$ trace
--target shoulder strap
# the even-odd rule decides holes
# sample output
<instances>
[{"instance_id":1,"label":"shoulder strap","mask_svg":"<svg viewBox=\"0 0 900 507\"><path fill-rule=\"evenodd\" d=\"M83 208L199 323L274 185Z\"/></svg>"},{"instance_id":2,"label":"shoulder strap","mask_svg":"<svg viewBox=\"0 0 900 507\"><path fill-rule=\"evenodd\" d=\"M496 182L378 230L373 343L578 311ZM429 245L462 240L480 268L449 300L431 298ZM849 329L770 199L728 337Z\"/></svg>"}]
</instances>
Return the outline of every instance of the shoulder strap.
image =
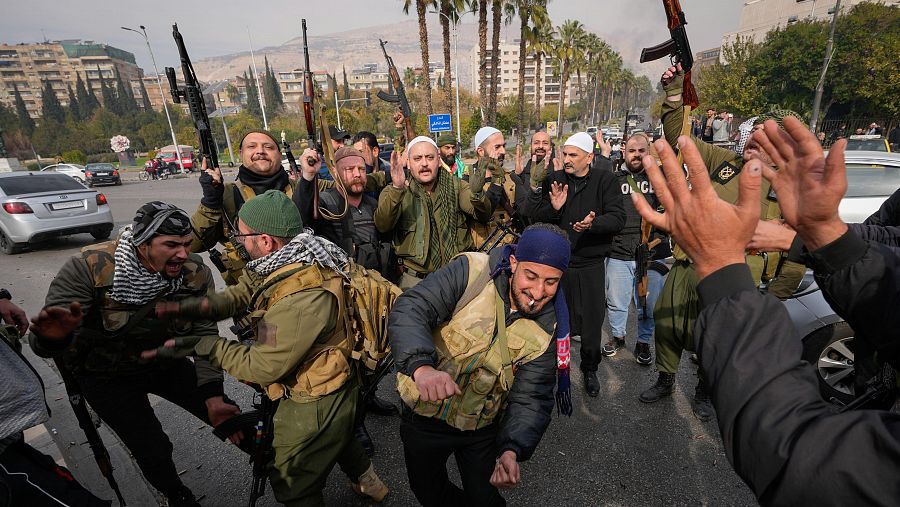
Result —
<instances>
[{"instance_id":1,"label":"shoulder strap","mask_svg":"<svg viewBox=\"0 0 900 507\"><path fill-rule=\"evenodd\" d=\"M469 255L463 253L458 255L464 255L468 258L469 264L469 276L471 276L473 269L477 269L477 277L473 280L469 280L466 288L462 296L455 307L453 314L454 316L477 297L484 289L490 281L490 270L488 266L480 267L473 267L473 262L477 262L473 255Z\"/></svg>"},{"instance_id":2,"label":"shoulder strap","mask_svg":"<svg viewBox=\"0 0 900 507\"><path fill-rule=\"evenodd\" d=\"M496 319L496 338L495 343L499 346L503 369L500 375L500 379L501 385L505 391L510 391L512 384L514 375L510 353L507 342L506 331L506 325L505 304L498 292L495 295Z\"/></svg>"}]
</instances>

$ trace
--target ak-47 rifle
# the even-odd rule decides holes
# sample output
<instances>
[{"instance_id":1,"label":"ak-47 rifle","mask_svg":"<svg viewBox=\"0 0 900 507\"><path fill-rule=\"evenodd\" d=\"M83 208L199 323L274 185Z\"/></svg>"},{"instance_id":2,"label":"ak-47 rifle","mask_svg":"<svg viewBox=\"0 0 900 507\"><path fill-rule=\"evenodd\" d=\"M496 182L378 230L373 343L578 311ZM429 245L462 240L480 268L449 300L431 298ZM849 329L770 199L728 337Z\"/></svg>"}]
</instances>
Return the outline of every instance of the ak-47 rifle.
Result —
<instances>
[{"instance_id":1,"label":"ak-47 rifle","mask_svg":"<svg viewBox=\"0 0 900 507\"><path fill-rule=\"evenodd\" d=\"M684 106L683 130L682 135L690 133L690 111L697 108L699 104L698 96L691 80L691 72L694 61L685 27L687 23L682 9L678 0L663 0L663 4L667 18L667 25L671 35L671 39L658 45L642 49L640 62L654 61L669 56L674 67L680 64L684 74L682 95Z\"/></svg>"},{"instance_id":2,"label":"ak-47 rifle","mask_svg":"<svg viewBox=\"0 0 900 507\"><path fill-rule=\"evenodd\" d=\"M478 248L477 251L487 253L500 244L507 235L512 235L517 241L520 236L518 233L513 230L513 219L511 218L505 222L498 222L494 229Z\"/></svg>"},{"instance_id":3,"label":"ak-47 rifle","mask_svg":"<svg viewBox=\"0 0 900 507\"><path fill-rule=\"evenodd\" d=\"M297 165L296 160L292 152L290 145L287 141L285 132L281 130L281 142L283 147L284 153L288 161L291 172L291 177L296 178L299 174L298 166Z\"/></svg>"},{"instance_id":4,"label":"ak-47 rifle","mask_svg":"<svg viewBox=\"0 0 900 507\"><path fill-rule=\"evenodd\" d=\"M177 24L173 24L173 35L179 52L184 80L184 87L178 87L175 69L171 67L166 67L165 71L169 82L171 95L174 103L187 102L193 123L198 135L200 147L200 161L206 160L208 169L219 167L216 143L212 135L210 122L199 81L196 76L182 37L178 29ZM232 237L237 229L227 216L223 214L229 226L229 241L233 247L243 259L250 260L243 245ZM222 274L228 271L223 261L221 252L212 247L208 252L211 261ZM199 177L201 183L212 181L212 177L204 171ZM222 185L222 183L213 181L213 185Z\"/></svg>"},{"instance_id":5,"label":"ak-47 rifle","mask_svg":"<svg viewBox=\"0 0 900 507\"><path fill-rule=\"evenodd\" d=\"M170 90L174 103L178 104L184 99L187 103L191 117L198 134L200 146L200 160L207 159L207 168L215 168L219 167L217 152L217 146L212 136L210 123L200 85L185 47L183 39L178 30L177 24L173 24L173 35L179 52L185 85L181 89L177 85L177 80L175 69L167 66L165 70L170 86Z\"/></svg>"},{"instance_id":6,"label":"ak-47 rifle","mask_svg":"<svg viewBox=\"0 0 900 507\"><path fill-rule=\"evenodd\" d=\"M101 474L105 477L116 496L120 506L126 506L125 501L113 474L113 468L108 452L89 412L80 386L72 374L60 359L56 358L54 361L63 380L70 404L81 428L85 435Z\"/></svg>"},{"instance_id":7,"label":"ak-47 rifle","mask_svg":"<svg viewBox=\"0 0 900 507\"><path fill-rule=\"evenodd\" d=\"M642 219L641 226L641 242L638 247L635 257L636 268L635 277L637 280L637 292L642 311L642 319L648 318L647 303L647 299L649 283L648 277L649 267L651 260L651 251L662 241L658 238L650 241L652 226L648 221Z\"/></svg>"},{"instance_id":8,"label":"ak-47 rifle","mask_svg":"<svg viewBox=\"0 0 900 507\"><path fill-rule=\"evenodd\" d=\"M346 214L349 208L347 197L347 192L342 179L336 172L327 124L324 113L325 108L323 103L322 112L319 116L320 133L322 141L323 161L332 177L339 192L344 198L344 208L342 212L336 215L325 208L319 207L319 193L318 176L316 179L314 188L313 211L313 218L317 220L320 216L330 221L337 221L342 219ZM314 118L314 99L316 91L310 64L307 36L306 20L302 19L303 48L305 69L304 74L304 96L303 101L304 117L308 135L309 149L316 149L316 128ZM308 157L307 161L308 165L315 165L318 161L312 157Z\"/></svg>"},{"instance_id":9,"label":"ak-47 rifle","mask_svg":"<svg viewBox=\"0 0 900 507\"><path fill-rule=\"evenodd\" d=\"M407 143L416 136L412 123L412 112L407 98L405 93L405 89L400 77L399 73L392 59L387 53L385 47L388 42L378 39L386 60L389 72L390 80L392 87L396 90L396 94L389 94L382 90L378 91L377 96L381 99L387 102L399 104L400 112L403 114L405 127L404 130Z\"/></svg>"}]
</instances>

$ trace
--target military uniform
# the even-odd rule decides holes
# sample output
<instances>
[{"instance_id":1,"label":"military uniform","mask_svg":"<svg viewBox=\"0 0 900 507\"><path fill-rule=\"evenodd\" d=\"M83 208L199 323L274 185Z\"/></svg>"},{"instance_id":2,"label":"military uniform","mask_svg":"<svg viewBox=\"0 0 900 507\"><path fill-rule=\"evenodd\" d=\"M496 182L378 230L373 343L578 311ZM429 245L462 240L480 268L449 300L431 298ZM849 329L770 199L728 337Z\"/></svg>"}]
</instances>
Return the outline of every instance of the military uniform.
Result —
<instances>
[{"instance_id":1,"label":"military uniform","mask_svg":"<svg viewBox=\"0 0 900 507\"><path fill-rule=\"evenodd\" d=\"M398 369L397 384L404 408L400 430L411 488L422 505L503 505L503 499L489 481L496 457L508 450L514 451L519 462L529 459L550 421L556 372L556 345L552 335L556 322L553 304L547 304L534 318L510 311L508 274L503 272L492 281L489 277L490 269L500 261L500 252L496 251L490 256L480 253L464 253L399 298L390 316L389 334ZM411 375L422 365L429 365L450 375L463 392L440 402L422 401ZM455 453L463 485L462 491L447 479L446 460Z\"/></svg>"},{"instance_id":2,"label":"military uniform","mask_svg":"<svg viewBox=\"0 0 900 507\"><path fill-rule=\"evenodd\" d=\"M695 350L693 335L694 322L700 310L697 292L697 277L690 259L676 246L674 253L676 260L667 278L654 310L656 355L656 366L659 371L673 374L677 372L682 350ZM786 254L775 252L762 255L747 254L746 260L756 284L768 283L768 292L782 299L789 297L799 284L806 268L798 263L786 262ZM739 174L745 162L741 156L730 150L711 145L692 137L709 172L713 188L721 199L731 203L738 202ZM682 131L683 113L683 101L672 102L667 99L662 104L662 120L667 141L674 147ZM760 197L761 207L760 220L769 220L781 218L781 211L774 192L767 180L763 179ZM680 93L682 85L679 78L666 86L667 96Z\"/></svg>"},{"instance_id":3,"label":"military uniform","mask_svg":"<svg viewBox=\"0 0 900 507\"><path fill-rule=\"evenodd\" d=\"M496 232L498 226L502 224L513 230L522 230L521 223L512 223L514 219L519 222L519 218L514 211L517 201L517 182L508 175L504 175L499 186L501 191L495 194L499 194L499 202L495 204L495 208L490 220L486 223L470 220L470 226L474 247L480 251L485 251L491 245L496 243L495 247L516 242L516 237L512 234L508 233L497 243L498 238L503 232ZM475 166L484 165L483 160L490 164L489 169L492 173L504 170L498 162L484 157ZM485 192L489 191L494 179L493 176L487 178L482 188ZM470 171L468 167L463 176L463 180L468 181Z\"/></svg>"},{"instance_id":4,"label":"military uniform","mask_svg":"<svg viewBox=\"0 0 900 507\"><path fill-rule=\"evenodd\" d=\"M239 379L261 384L272 400L281 400L274 418L274 437L275 462L270 478L276 499L288 505L319 505L323 503L322 490L334 464L338 463L347 476L355 479L364 473L371 464L362 447L352 436L358 397L357 373L349 358L351 343L344 324L346 313L340 275L328 269L295 263L283 266L256 285L245 275L239 283L220 293L210 293L208 311L200 310L201 298L182 302L179 315L224 319L251 302L250 325L255 341L249 346L237 341L211 337L201 339L194 347L195 352Z\"/></svg>"},{"instance_id":5,"label":"military uniform","mask_svg":"<svg viewBox=\"0 0 900 507\"><path fill-rule=\"evenodd\" d=\"M205 422L209 422L205 399L223 395L222 373L204 361L193 363L186 359L148 363L140 360L141 351L161 346L168 338L198 336L216 336L219 332L216 323L207 319L178 319L170 321L157 319L153 310L156 300L140 305L123 304L113 300L108 293L113 286L116 240L84 248L80 254L69 259L51 283L44 306L67 306L72 302L80 302L84 318L83 323L70 339L62 343L48 341L31 333L29 339L32 349L43 358L60 355L81 386L85 397L95 411L122 440L134 457L147 480L166 496L174 496L182 485L172 459L172 445L154 414L147 395L153 393L175 403ZM175 301L204 294L214 287L211 272L197 255L191 254L183 267L183 282L176 292L163 297L161 301Z\"/></svg>"},{"instance_id":6,"label":"military uniform","mask_svg":"<svg viewBox=\"0 0 900 507\"><path fill-rule=\"evenodd\" d=\"M382 191L375 214L375 224L380 233L391 233L396 255L400 258L405 270L398 285L405 289L411 287L428 274L441 267L441 251L456 253L474 249L474 243L469 230L469 219L487 223L493 211L493 203L486 192L473 190L469 183L458 179L444 171L438 170L438 183L429 195L415 180L410 179L407 186L401 190L389 185ZM441 203L441 192L455 193L456 198L445 205ZM448 240L451 244L438 244ZM450 224L445 229L441 224Z\"/></svg>"}]
</instances>

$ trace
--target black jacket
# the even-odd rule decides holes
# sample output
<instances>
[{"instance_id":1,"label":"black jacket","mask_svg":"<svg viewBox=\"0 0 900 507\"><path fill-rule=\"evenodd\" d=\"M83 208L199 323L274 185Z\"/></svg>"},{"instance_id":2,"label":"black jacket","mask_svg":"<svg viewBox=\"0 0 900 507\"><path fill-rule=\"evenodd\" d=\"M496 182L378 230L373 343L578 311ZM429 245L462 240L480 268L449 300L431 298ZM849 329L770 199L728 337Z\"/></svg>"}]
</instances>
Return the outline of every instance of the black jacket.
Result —
<instances>
[{"instance_id":1,"label":"black jacket","mask_svg":"<svg viewBox=\"0 0 900 507\"><path fill-rule=\"evenodd\" d=\"M614 236L611 251L609 257L621 260L635 260L635 254L641 238L641 225L642 219L630 198L630 194L634 192L627 176L631 175L637 188L655 210L661 207L645 171L633 174L623 165L613 173L618 180L620 190L623 196L623 205L626 215L625 226ZM668 236L654 229L651 235L651 240L660 238L660 243L653 249L651 259L663 259L671 255Z\"/></svg>"},{"instance_id":2,"label":"black jacket","mask_svg":"<svg viewBox=\"0 0 900 507\"><path fill-rule=\"evenodd\" d=\"M572 246L572 258L569 266L576 267L600 262L610 254L613 237L625 226L626 216L622 201L622 195L616 178L612 173L610 160L603 158L596 166L590 169L584 178L576 178L562 170L549 173L544 181L540 190L532 192L528 197L521 212L533 221L555 223L567 232ZM550 190L552 181L568 185L568 193L566 203L559 211L554 210L550 202ZM576 232L572 226L586 217L593 210L596 215L589 230L582 233Z\"/></svg>"},{"instance_id":3,"label":"black jacket","mask_svg":"<svg viewBox=\"0 0 900 507\"><path fill-rule=\"evenodd\" d=\"M802 343L783 304L773 297L760 294L755 288L746 264L735 264L715 272L700 282L698 290L703 307L695 327L701 363L706 372L727 457L738 474L751 488L762 505L896 505L900 494L900 415L874 410L861 410L839 413L821 398L815 370L801 359ZM895 261L879 273L872 259L858 258L854 268L836 266L830 276L859 284L863 277L848 278L843 270L859 269L886 276L885 291L889 286L893 297L879 301L867 297L862 304L894 313L892 321L872 320L882 329L897 334L896 300L900 270ZM841 260L826 254L819 260L826 262ZM847 234L852 239L863 241L852 234Z\"/></svg>"},{"instance_id":4,"label":"black jacket","mask_svg":"<svg viewBox=\"0 0 900 507\"><path fill-rule=\"evenodd\" d=\"M398 371L410 376L420 366L437 364L438 358L432 338L432 330L450 319L457 303L464 293L468 279L468 258L460 256L430 275L415 286L402 294L393 307L388 322L388 335ZM556 381L556 342L552 339L547 350L539 357L515 369L515 377L501 421L497 438L498 455L507 450L515 451L519 462L530 458L549 424L554 403L554 388ZM528 318L518 312L509 313L509 275L501 272L494 282L506 306L507 326L519 318ZM546 331L552 334L556 323L554 305L549 302L534 319ZM496 266L502 254L499 249L491 253L490 266Z\"/></svg>"}]
</instances>

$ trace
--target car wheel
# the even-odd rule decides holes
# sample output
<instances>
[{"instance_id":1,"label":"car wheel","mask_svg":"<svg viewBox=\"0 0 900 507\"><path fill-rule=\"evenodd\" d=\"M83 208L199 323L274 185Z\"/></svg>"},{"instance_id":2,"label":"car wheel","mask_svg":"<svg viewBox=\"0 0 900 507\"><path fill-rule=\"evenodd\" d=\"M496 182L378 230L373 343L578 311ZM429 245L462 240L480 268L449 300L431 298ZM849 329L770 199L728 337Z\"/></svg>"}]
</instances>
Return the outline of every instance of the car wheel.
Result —
<instances>
[{"instance_id":1,"label":"car wheel","mask_svg":"<svg viewBox=\"0 0 900 507\"><path fill-rule=\"evenodd\" d=\"M100 240L104 240L109 238L111 234L113 226L111 225L104 226L98 227L92 230L91 234L95 239Z\"/></svg>"},{"instance_id":2,"label":"car wheel","mask_svg":"<svg viewBox=\"0 0 900 507\"><path fill-rule=\"evenodd\" d=\"M843 404L847 404L857 396L854 344L854 332L846 322L839 322L824 327L807 336L804 340L802 358L811 364L815 369L823 398L828 401L835 400Z\"/></svg>"},{"instance_id":3,"label":"car wheel","mask_svg":"<svg viewBox=\"0 0 900 507\"><path fill-rule=\"evenodd\" d=\"M6 254L11 255L19 252L24 248L25 244L13 242L7 235L0 230L0 249Z\"/></svg>"},{"instance_id":4,"label":"car wheel","mask_svg":"<svg viewBox=\"0 0 900 507\"><path fill-rule=\"evenodd\" d=\"M79 177L73 177L78 183L83 184L85 183L83 179Z\"/></svg>"},{"instance_id":5,"label":"car wheel","mask_svg":"<svg viewBox=\"0 0 900 507\"><path fill-rule=\"evenodd\" d=\"M118 186L122 185L122 181L123 180L119 179L115 181L115 185Z\"/></svg>"}]
</instances>

